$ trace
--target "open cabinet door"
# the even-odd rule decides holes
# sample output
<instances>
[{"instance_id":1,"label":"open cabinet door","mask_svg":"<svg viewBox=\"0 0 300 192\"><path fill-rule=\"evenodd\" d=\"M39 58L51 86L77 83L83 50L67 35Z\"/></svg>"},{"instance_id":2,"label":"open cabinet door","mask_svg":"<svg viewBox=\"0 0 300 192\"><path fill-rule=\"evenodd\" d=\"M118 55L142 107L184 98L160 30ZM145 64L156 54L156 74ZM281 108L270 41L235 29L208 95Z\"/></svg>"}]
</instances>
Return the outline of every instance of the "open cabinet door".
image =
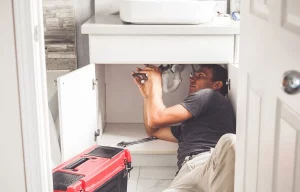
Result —
<instances>
[{"instance_id":1,"label":"open cabinet door","mask_svg":"<svg viewBox=\"0 0 300 192\"><path fill-rule=\"evenodd\" d=\"M63 76L58 79L58 96L59 104L60 126L60 136L61 144L62 160L65 161L74 156L93 145L96 144L95 139L95 132L97 129L97 86L95 86L94 81L96 80L95 75L95 64L91 64L87 66L67 74Z\"/></svg>"},{"instance_id":2,"label":"open cabinet door","mask_svg":"<svg viewBox=\"0 0 300 192\"><path fill-rule=\"evenodd\" d=\"M241 53L240 58L237 121L237 141L236 148L237 152L236 161L235 192L300 192L300 156L300 1L294 0L243 0L242 4L241 39L240 49Z\"/></svg>"}]
</instances>

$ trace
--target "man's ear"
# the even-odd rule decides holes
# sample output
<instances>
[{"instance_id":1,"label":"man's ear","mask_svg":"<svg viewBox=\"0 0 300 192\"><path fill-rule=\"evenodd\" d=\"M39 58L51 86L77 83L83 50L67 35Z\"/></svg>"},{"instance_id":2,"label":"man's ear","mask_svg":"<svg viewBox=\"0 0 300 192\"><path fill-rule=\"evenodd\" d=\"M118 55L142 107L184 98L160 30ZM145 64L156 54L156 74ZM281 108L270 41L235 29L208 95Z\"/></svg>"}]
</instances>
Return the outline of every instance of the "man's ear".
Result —
<instances>
[{"instance_id":1,"label":"man's ear","mask_svg":"<svg viewBox=\"0 0 300 192\"><path fill-rule=\"evenodd\" d=\"M221 81L216 81L215 83L214 81L213 88L214 90L218 90L222 88L223 84L223 82Z\"/></svg>"}]
</instances>

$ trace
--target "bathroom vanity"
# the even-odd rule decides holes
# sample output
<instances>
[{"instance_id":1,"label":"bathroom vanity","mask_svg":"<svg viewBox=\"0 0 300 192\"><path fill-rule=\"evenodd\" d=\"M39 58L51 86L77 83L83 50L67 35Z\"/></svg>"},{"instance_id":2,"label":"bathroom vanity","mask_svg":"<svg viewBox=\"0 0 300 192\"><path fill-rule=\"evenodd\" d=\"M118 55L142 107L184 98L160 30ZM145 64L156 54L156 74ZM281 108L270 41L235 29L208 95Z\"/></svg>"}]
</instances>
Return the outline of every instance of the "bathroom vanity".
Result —
<instances>
[{"instance_id":1,"label":"bathroom vanity","mask_svg":"<svg viewBox=\"0 0 300 192\"><path fill-rule=\"evenodd\" d=\"M192 69L190 64L226 64L229 71L230 87L229 98L236 109L237 77L239 60L238 56L239 46L239 22L233 21L229 18L216 18L212 23L197 25L144 25L124 24L117 15L104 15L96 14L82 26L82 33L89 35L89 48L90 64L63 76L58 79L58 91L60 118L60 127L62 159L66 160L94 144L113 146L122 141L131 141L147 137L143 123L143 99L133 81L131 73L137 66L141 67L145 64L186 64L182 73L183 82L175 92L162 95L166 106L171 106L180 103L188 94L188 88L189 84L188 77ZM157 140L150 142L127 147L132 153L134 165L139 166L176 166L177 143Z\"/></svg>"}]
</instances>

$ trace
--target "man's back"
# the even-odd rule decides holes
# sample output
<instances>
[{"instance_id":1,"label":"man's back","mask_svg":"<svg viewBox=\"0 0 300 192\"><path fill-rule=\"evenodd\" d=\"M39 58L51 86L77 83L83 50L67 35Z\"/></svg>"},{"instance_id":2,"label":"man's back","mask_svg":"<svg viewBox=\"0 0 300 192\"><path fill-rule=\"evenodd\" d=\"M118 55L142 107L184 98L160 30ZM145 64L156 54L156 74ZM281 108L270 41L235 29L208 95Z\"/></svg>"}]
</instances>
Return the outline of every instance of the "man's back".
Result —
<instances>
[{"instance_id":1,"label":"man's back","mask_svg":"<svg viewBox=\"0 0 300 192\"><path fill-rule=\"evenodd\" d=\"M194 116L192 118L185 121L179 126L172 126L171 129L172 133L177 140L179 145L178 154L178 165L179 169L180 169L185 157L189 156L193 153L199 153L203 152L208 151L212 148L214 148L221 136L227 133L236 133L235 122L235 117L234 112L230 103L223 95L216 91L211 89L202 89L188 96L181 104L184 107Z\"/></svg>"}]
</instances>

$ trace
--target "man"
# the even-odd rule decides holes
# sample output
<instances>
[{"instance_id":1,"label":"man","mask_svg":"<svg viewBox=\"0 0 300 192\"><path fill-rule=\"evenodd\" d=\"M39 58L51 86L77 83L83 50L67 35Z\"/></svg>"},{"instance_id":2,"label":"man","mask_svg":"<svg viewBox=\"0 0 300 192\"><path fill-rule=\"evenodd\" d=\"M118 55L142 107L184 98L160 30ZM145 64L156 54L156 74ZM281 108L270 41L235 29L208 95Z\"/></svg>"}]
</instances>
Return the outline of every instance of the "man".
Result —
<instances>
[{"instance_id":1,"label":"man","mask_svg":"<svg viewBox=\"0 0 300 192\"><path fill-rule=\"evenodd\" d=\"M235 154L235 116L232 107L229 102L225 97L227 93L227 70L219 65L202 65L199 70L191 74L190 81L189 95L181 104L166 108L162 100L162 81L160 69L150 65L144 69L137 68L138 72L147 74L148 79L145 83L141 83L140 77L135 77L135 82L138 86L141 93L144 98L144 122L146 131L149 136L153 136L166 141L178 142L179 146L178 151L178 165L179 171L177 175L166 192L186 192L190 191L205 192L225 192L233 191ZM178 123L182 124L178 126L171 126Z\"/></svg>"}]
</instances>

